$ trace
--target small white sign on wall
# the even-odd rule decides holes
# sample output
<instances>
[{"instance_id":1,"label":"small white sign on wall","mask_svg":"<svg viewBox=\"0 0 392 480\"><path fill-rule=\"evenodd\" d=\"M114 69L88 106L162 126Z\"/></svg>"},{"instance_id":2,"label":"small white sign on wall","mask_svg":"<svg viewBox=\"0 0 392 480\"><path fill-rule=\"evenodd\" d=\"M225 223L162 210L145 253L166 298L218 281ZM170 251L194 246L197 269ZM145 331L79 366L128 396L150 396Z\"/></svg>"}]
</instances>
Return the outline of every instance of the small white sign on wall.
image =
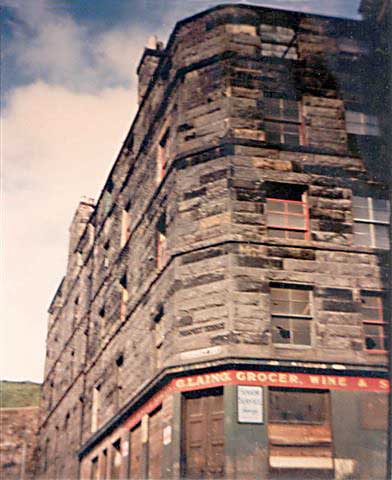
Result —
<instances>
[{"instance_id":1,"label":"small white sign on wall","mask_svg":"<svg viewBox=\"0 0 392 480\"><path fill-rule=\"evenodd\" d=\"M259 386L237 386L238 423L252 423L263 424L263 387Z\"/></svg>"},{"instance_id":2,"label":"small white sign on wall","mask_svg":"<svg viewBox=\"0 0 392 480\"><path fill-rule=\"evenodd\" d=\"M169 425L163 429L163 443L165 446L170 444L172 440L172 427Z\"/></svg>"}]
</instances>

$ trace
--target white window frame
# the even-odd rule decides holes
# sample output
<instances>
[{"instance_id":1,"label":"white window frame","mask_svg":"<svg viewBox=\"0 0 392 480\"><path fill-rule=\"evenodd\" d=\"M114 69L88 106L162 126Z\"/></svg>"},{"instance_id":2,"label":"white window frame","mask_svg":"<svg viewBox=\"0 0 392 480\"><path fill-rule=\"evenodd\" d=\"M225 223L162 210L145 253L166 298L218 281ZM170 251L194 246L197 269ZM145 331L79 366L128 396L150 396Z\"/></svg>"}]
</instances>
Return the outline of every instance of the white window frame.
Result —
<instances>
[{"instance_id":1,"label":"white window frame","mask_svg":"<svg viewBox=\"0 0 392 480\"><path fill-rule=\"evenodd\" d=\"M387 221L376 220L374 217L374 208L373 204L375 199L372 197L362 197L354 195L352 200L353 208L354 210L355 199L367 199L367 207L369 214L369 218L354 217L354 213L353 212L354 231L353 244L359 246L367 246L373 248L389 249L389 246L385 247L381 247L377 246L376 226L385 226L387 229L390 223ZM369 227L369 231L371 243L370 245L356 242L355 228L355 224L367 225ZM387 204L387 213L390 214L390 205L388 200L386 200Z\"/></svg>"},{"instance_id":2,"label":"white window frame","mask_svg":"<svg viewBox=\"0 0 392 480\"><path fill-rule=\"evenodd\" d=\"M313 344L313 320L314 316L313 311L313 292L311 288L307 288L307 286L302 285L298 285L298 287L290 285L271 285L270 289L289 290L289 291L296 290L306 291L309 292L309 314L299 314L278 312L278 313L273 312L272 305L272 293L270 293L271 309L271 330L274 326L272 320L281 318L281 319L289 322L289 329L290 335L289 342L275 342L272 335L271 338L274 346L282 347L280 346L291 348L310 348ZM309 322L309 334L310 340L308 344L305 344L293 342L293 337L292 333L293 329L293 323L297 321L305 320L305 321Z\"/></svg>"},{"instance_id":3,"label":"white window frame","mask_svg":"<svg viewBox=\"0 0 392 480\"><path fill-rule=\"evenodd\" d=\"M379 136L380 132L378 118L376 115L371 115L356 111L351 110L347 110L345 113L346 129L348 134L360 135L373 136Z\"/></svg>"}]
</instances>

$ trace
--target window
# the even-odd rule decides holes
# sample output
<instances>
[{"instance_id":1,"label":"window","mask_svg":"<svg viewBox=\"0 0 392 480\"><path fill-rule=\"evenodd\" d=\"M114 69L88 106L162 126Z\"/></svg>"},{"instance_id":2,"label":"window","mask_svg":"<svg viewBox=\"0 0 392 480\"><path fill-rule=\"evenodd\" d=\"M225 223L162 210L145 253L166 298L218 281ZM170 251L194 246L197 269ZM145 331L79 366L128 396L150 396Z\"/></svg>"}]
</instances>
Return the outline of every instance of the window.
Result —
<instances>
[{"instance_id":1,"label":"window","mask_svg":"<svg viewBox=\"0 0 392 480\"><path fill-rule=\"evenodd\" d=\"M160 305L158 311L154 317L152 326L153 330L153 340L155 345L156 357L156 367L159 368L162 366L162 346L164 339L164 334L162 320L164 316L164 309L163 305Z\"/></svg>"},{"instance_id":2,"label":"window","mask_svg":"<svg viewBox=\"0 0 392 480\"><path fill-rule=\"evenodd\" d=\"M269 388L269 420L268 425L269 447L269 462L271 468L300 469L333 469L332 452L332 436L330 422L329 391L274 388Z\"/></svg>"},{"instance_id":3,"label":"window","mask_svg":"<svg viewBox=\"0 0 392 480\"><path fill-rule=\"evenodd\" d=\"M296 34L294 29L274 25L262 24L260 26L261 48L261 52L263 56L285 58L295 60L298 58L297 50L295 41L296 39Z\"/></svg>"},{"instance_id":4,"label":"window","mask_svg":"<svg viewBox=\"0 0 392 480\"><path fill-rule=\"evenodd\" d=\"M130 211L131 205L129 201L122 211L122 222L121 233L120 246L122 249L127 242L129 238L130 234Z\"/></svg>"},{"instance_id":5,"label":"window","mask_svg":"<svg viewBox=\"0 0 392 480\"><path fill-rule=\"evenodd\" d=\"M116 389L114 401L115 409L117 411L121 403L122 380L122 369L124 361L124 357L123 354L119 354L116 359L115 363L116 365L115 372L116 380L115 378L116 384Z\"/></svg>"},{"instance_id":6,"label":"window","mask_svg":"<svg viewBox=\"0 0 392 480\"><path fill-rule=\"evenodd\" d=\"M167 163L169 158L169 152L170 144L169 140L170 136L170 128L167 128L158 145L157 168L157 179L159 183L165 175L167 167Z\"/></svg>"},{"instance_id":7,"label":"window","mask_svg":"<svg viewBox=\"0 0 392 480\"><path fill-rule=\"evenodd\" d=\"M311 345L311 326L312 322L311 305L311 290L304 288L290 288L278 286L271 286L271 311L272 339L273 343L278 344L303 345Z\"/></svg>"},{"instance_id":8,"label":"window","mask_svg":"<svg viewBox=\"0 0 392 480\"><path fill-rule=\"evenodd\" d=\"M91 426L91 432L94 433L98 428L99 423L100 403L101 385L99 384L94 387L93 392L92 405Z\"/></svg>"},{"instance_id":9,"label":"window","mask_svg":"<svg viewBox=\"0 0 392 480\"><path fill-rule=\"evenodd\" d=\"M120 303L120 317L121 321L125 320L126 313L126 309L129 297L128 292L127 278L127 274L125 272L124 274L119 281L120 285L120 296L121 294Z\"/></svg>"},{"instance_id":10,"label":"window","mask_svg":"<svg viewBox=\"0 0 392 480\"><path fill-rule=\"evenodd\" d=\"M390 204L388 200L354 196L353 199L354 237L354 244L360 246L367 246L375 248L389 249L389 226Z\"/></svg>"},{"instance_id":11,"label":"window","mask_svg":"<svg viewBox=\"0 0 392 480\"><path fill-rule=\"evenodd\" d=\"M273 238L296 239L309 239L309 226L308 211L306 199L306 193L303 186L284 184L271 184L267 189L266 207L267 219L267 232L269 237Z\"/></svg>"},{"instance_id":12,"label":"window","mask_svg":"<svg viewBox=\"0 0 392 480\"><path fill-rule=\"evenodd\" d=\"M292 99L277 97L272 93L266 92L264 98L264 123L266 135L266 142L274 144L286 144L296 146L302 144L301 133L301 115L298 101Z\"/></svg>"},{"instance_id":13,"label":"window","mask_svg":"<svg viewBox=\"0 0 392 480\"><path fill-rule=\"evenodd\" d=\"M156 251L157 264L157 268L160 269L163 267L166 262L167 258L167 244L166 221L166 213L164 212L160 217L157 223Z\"/></svg>"},{"instance_id":14,"label":"window","mask_svg":"<svg viewBox=\"0 0 392 480\"><path fill-rule=\"evenodd\" d=\"M367 351L375 353L384 352L388 351L388 339L386 325L384 318L383 305L383 299L381 295L370 293L361 293L361 306L360 310L362 318L365 340L365 347Z\"/></svg>"},{"instance_id":15,"label":"window","mask_svg":"<svg viewBox=\"0 0 392 480\"><path fill-rule=\"evenodd\" d=\"M380 133L377 116L355 111L346 111L345 114L346 125L346 129L348 134L361 135L376 136L380 135Z\"/></svg>"}]
</instances>

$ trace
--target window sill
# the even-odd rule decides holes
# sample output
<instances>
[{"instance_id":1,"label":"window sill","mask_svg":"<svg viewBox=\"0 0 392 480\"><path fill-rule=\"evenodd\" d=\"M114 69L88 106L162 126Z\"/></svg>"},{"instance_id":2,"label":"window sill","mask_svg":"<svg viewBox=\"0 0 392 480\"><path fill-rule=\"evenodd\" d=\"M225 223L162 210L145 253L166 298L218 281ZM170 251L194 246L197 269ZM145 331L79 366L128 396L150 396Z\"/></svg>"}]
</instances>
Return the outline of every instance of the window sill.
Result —
<instances>
[{"instance_id":1,"label":"window sill","mask_svg":"<svg viewBox=\"0 0 392 480\"><path fill-rule=\"evenodd\" d=\"M273 346L277 348L291 349L302 350L309 350L313 348L313 346L311 345L305 345L289 344L285 344L273 343Z\"/></svg>"}]
</instances>

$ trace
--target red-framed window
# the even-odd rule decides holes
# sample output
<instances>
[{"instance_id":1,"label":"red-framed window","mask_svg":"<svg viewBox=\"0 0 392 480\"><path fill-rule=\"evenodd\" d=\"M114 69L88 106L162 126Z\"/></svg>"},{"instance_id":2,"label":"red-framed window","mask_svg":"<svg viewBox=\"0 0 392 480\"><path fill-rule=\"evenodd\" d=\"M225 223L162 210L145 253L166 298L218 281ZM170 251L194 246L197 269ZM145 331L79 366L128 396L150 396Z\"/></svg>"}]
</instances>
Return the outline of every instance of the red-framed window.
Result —
<instances>
[{"instance_id":1,"label":"red-framed window","mask_svg":"<svg viewBox=\"0 0 392 480\"><path fill-rule=\"evenodd\" d=\"M302 118L302 113L300 104L297 100L286 98L271 96L266 92L264 99L264 124L266 135L266 139L268 143L277 144L284 144L296 146L304 144L304 134Z\"/></svg>"},{"instance_id":2,"label":"red-framed window","mask_svg":"<svg viewBox=\"0 0 392 480\"><path fill-rule=\"evenodd\" d=\"M385 353L388 349L388 344L387 325L384 318L383 297L380 295L362 292L361 295L361 312L364 334L365 350L370 353Z\"/></svg>"},{"instance_id":3,"label":"red-framed window","mask_svg":"<svg viewBox=\"0 0 392 480\"><path fill-rule=\"evenodd\" d=\"M268 236L273 238L292 239L309 239L309 217L306 192L302 186L281 184L274 184L268 189L266 201L267 229Z\"/></svg>"}]
</instances>

